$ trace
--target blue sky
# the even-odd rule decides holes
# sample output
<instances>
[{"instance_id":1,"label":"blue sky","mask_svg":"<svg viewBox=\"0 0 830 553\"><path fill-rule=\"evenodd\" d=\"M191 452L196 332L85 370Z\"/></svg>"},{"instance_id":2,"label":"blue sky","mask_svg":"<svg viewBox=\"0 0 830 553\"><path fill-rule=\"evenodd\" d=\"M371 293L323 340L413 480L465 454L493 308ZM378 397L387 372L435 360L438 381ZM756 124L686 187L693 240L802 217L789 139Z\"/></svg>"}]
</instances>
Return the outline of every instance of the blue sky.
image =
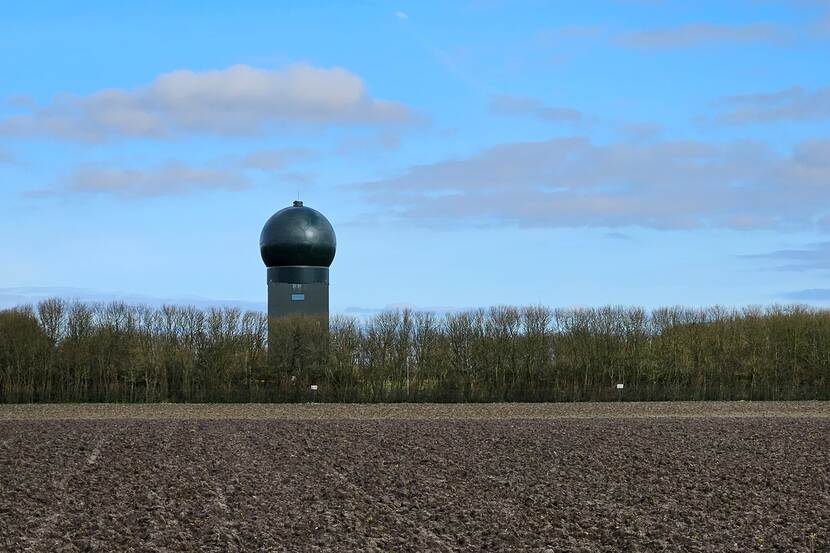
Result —
<instances>
[{"instance_id":1,"label":"blue sky","mask_svg":"<svg viewBox=\"0 0 830 553\"><path fill-rule=\"evenodd\" d=\"M577 305L740 305L798 301L824 306L830 299L830 4L822 0L703 2L614 0L573 2L475 0L446 2L356 2L148 2L126 6L100 1L18 3L4 8L0 38L0 287L80 287L127 295L265 302L265 271L258 254L258 234L267 217L297 197L328 215L338 234L338 253L332 269L331 302L335 312L354 312L404 304L427 308L516 304Z\"/></svg>"}]
</instances>

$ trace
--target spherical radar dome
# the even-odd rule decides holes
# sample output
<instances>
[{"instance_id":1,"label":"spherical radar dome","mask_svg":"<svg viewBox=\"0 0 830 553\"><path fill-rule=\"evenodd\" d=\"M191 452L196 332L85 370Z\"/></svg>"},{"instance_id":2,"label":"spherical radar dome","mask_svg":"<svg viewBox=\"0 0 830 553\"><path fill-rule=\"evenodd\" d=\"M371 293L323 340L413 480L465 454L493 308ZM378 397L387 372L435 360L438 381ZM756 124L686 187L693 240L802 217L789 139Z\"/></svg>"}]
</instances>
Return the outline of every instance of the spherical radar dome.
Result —
<instances>
[{"instance_id":1,"label":"spherical radar dome","mask_svg":"<svg viewBox=\"0 0 830 553\"><path fill-rule=\"evenodd\" d=\"M302 201L295 201L292 207L285 208L272 215L264 226L260 238L260 248L262 259L267 267L292 266L312 266L329 267L334 259L336 250L336 237L333 227L322 213L303 205Z\"/></svg>"}]
</instances>

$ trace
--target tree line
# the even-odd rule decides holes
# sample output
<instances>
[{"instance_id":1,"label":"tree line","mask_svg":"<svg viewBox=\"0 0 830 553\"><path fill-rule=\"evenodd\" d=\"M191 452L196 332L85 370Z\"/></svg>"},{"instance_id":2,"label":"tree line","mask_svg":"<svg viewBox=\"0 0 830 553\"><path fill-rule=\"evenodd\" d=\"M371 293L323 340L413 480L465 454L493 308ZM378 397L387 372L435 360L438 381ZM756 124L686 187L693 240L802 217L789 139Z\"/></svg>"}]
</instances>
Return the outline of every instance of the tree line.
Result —
<instances>
[{"instance_id":1,"label":"tree line","mask_svg":"<svg viewBox=\"0 0 830 553\"><path fill-rule=\"evenodd\" d=\"M377 402L688 400L830 399L830 311L801 306L778 306L736 309L667 307L653 310L621 307L559 309L503 306L442 315L404 310L381 313L367 320L335 316L327 327L314 318L284 318L270 322L264 314L231 308L202 310L185 306L154 308L117 303L91 304L50 299L33 306L0 311L0 402L281 402L314 401Z\"/></svg>"}]
</instances>

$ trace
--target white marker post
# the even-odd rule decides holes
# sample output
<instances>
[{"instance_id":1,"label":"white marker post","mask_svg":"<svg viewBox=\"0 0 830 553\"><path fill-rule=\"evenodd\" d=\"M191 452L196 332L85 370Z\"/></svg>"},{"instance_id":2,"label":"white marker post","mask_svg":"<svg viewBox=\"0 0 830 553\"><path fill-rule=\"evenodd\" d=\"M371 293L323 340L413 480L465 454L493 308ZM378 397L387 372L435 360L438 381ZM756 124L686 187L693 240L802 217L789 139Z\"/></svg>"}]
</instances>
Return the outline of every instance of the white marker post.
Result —
<instances>
[{"instance_id":1,"label":"white marker post","mask_svg":"<svg viewBox=\"0 0 830 553\"><path fill-rule=\"evenodd\" d=\"M624 384L622 383L618 383L616 384L616 388L618 391L618 401L622 401L622 392L624 388Z\"/></svg>"},{"instance_id":2,"label":"white marker post","mask_svg":"<svg viewBox=\"0 0 830 553\"><path fill-rule=\"evenodd\" d=\"M310 387L311 390L313 395L313 400L312 402L316 403L316 399L318 387L318 385L314 384L313 383Z\"/></svg>"}]
</instances>

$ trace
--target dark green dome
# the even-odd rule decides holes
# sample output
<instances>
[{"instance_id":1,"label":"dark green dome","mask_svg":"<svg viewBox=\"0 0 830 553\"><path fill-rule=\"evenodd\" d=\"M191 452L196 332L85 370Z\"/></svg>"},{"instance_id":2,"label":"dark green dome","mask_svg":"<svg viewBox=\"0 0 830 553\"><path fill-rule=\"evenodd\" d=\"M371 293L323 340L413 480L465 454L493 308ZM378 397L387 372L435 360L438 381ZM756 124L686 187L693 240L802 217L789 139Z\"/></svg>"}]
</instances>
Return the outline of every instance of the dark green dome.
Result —
<instances>
[{"instance_id":1,"label":"dark green dome","mask_svg":"<svg viewBox=\"0 0 830 553\"><path fill-rule=\"evenodd\" d=\"M260 248L262 259L267 267L294 266L310 266L329 267L334 259L336 250L336 236L333 228L325 216L311 208L303 206L302 201L295 201L292 207L285 208L272 215L265 224L260 237Z\"/></svg>"}]
</instances>

